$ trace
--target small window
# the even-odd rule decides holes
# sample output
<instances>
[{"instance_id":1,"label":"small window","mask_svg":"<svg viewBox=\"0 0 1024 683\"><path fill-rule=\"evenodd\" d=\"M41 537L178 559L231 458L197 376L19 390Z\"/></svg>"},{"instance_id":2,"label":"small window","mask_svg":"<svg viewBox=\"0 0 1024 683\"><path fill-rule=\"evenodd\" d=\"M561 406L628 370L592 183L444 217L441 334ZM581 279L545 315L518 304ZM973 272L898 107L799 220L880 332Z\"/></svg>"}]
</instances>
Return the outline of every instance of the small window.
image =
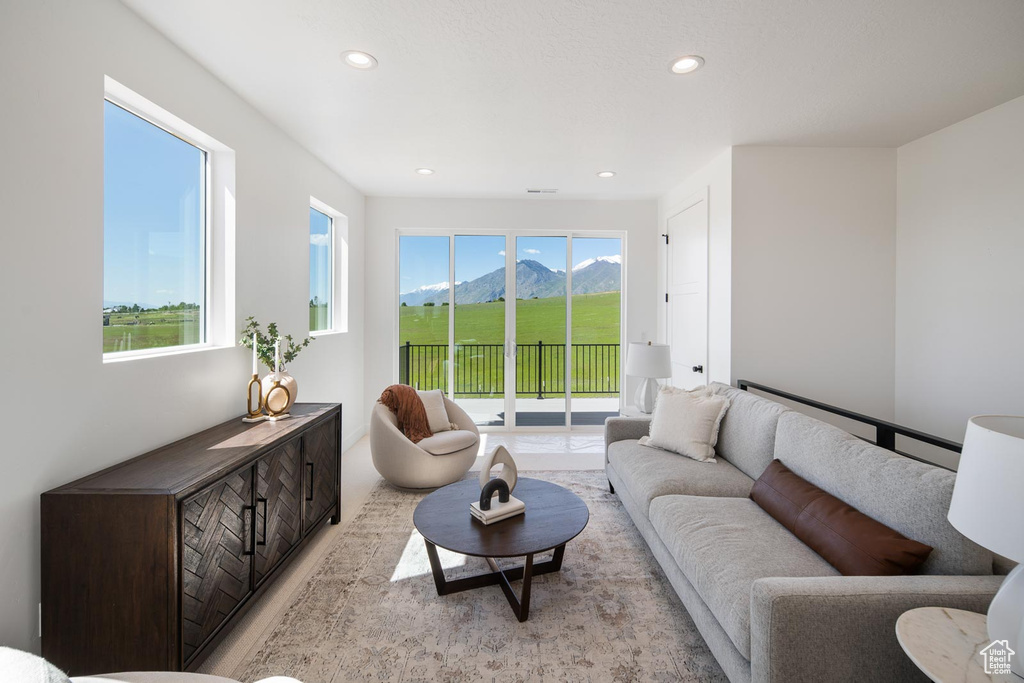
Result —
<instances>
[{"instance_id":1,"label":"small window","mask_svg":"<svg viewBox=\"0 0 1024 683\"><path fill-rule=\"evenodd\" d=\"M334 272L334 219L322 211L310 207L310 236L309 253L310 275L309 326L311 332L331 330L333 326Z\"/></svg>"},{"instance_id":2,"label":"small window","mask_svg":"<svg viewBox=\"0 0 1024 683\"><path fill-rule=\"evenodd\" d=\"M103 353L113 354L206 344L207 320L207 152L193 144L107 99L104 104L104 238Z\"/></svg>"}]
</instances>

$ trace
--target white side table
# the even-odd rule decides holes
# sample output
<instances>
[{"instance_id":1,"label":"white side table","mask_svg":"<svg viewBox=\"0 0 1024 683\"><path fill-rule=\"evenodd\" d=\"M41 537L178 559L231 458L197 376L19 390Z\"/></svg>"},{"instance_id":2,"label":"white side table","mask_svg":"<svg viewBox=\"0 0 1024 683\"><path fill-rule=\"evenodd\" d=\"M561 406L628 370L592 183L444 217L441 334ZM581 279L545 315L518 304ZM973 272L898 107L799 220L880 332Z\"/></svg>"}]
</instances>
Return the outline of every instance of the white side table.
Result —
<instances>
[{"instance_id":1,"label":"white side table","mask_svg":"<svg viewBox=\"0 0 1024 683\"><path fill-rule=\"evenodd\" d=\"M982 652L990 643L988 635L985 615L951 608L927 607L909 610L900 616L896 624L896 634L901 647L918 668L936 683L1023 683L1021 679L1012 674L985 674Z\"/></svg>"}]
</instances>

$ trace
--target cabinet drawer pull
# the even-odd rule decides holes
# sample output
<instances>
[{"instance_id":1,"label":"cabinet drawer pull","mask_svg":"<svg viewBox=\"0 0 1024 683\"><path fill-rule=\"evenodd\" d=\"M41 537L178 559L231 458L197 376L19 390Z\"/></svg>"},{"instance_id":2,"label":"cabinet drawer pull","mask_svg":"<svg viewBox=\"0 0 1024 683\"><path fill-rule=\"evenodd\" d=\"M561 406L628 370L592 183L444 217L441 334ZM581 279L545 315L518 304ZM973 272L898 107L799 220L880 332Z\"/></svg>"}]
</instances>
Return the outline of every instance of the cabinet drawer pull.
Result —
<instances>
[{"instance_id":1,"label":"cabinet drawer pull","mask_svg":"<svg viewBox=\"0 0 1024 683\"><path fill-rule=\"evenodd\" d=\"M257 497L257 505L262 504L263 508L263 514L261 536L262 539L255 544L258 546L266 546L267 526L267 498Z\"/></svg>"},{"instance_id":2,"label":"cabinet drawer pull","mask_svg":"<svg viewBox=\"0 0 1024 683\"><path fill-rule=\"evenodd\" d=\"M309 470L309 490L306 499L307 502L313 502L314 478L314 464L315 463L311 462L306 463Z\"/></svg>"},{"instance_id":3,"label":"cabinet drawer pull","mask_svg":"<svg viewBox=\"0 0 1024 683\"><path fill-rule=\"evenodd\" d=\"M253 505L243 507L243 524L245 517L245 512L248 511L251 515L251 522L249 526L249 549L246 549L245 541L243 538L243 556L251 556L255 555L256 534L256 506Z\"/></svg>"}]
</instances>

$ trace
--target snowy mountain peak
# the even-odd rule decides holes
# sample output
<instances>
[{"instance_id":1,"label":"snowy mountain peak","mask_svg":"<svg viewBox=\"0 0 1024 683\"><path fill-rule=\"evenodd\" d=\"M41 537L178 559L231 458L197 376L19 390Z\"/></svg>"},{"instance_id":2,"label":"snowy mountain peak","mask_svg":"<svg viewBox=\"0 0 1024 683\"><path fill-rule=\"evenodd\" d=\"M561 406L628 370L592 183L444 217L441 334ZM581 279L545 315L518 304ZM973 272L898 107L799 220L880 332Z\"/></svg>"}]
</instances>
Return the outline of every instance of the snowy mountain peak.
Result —
<instances>
[{"instance_id":1,"label":"snowy mountain peak","mask_svg":"<svg viewBox=\"0 0 1024 683\"><path fill-rule=\"evenodd\" d=\"M402 292L402 294L407 294L431 292L438 292L447 290L449 287L448 281L444 281L438 283L425 285L407 292ZM460 282L456 282L456 285L463 284Z\"/></svg>"},{"instance_id":2,"label":"snowy mountain peak","mask_svg":"<svg viewBox=\"0 0 1024 683\"><path fill-rule=\"evenodd\" d=\"M575 272L583 269L598 262L603 262L621 265L621 255L615 255L611 256L602 256L595 258L588 259L574 266L572 270Z\"/></svg>"}]
</instances>

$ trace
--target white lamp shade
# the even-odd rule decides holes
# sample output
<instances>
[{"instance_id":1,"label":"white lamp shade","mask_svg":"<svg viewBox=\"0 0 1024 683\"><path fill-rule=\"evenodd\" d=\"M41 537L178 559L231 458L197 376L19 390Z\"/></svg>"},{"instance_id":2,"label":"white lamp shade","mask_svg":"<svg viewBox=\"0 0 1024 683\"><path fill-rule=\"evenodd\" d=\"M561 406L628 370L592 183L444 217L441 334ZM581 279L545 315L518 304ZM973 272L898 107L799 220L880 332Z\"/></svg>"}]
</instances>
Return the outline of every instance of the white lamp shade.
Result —
<instances>
[{"instance_id":1,"label":"white lamp shade","mask_svg":"<svg viewBox=\"0 0 1024 683\"><path fill-rule=\"evenodd\" d=\"M967 537L984 547L1017 562L1024 562L1024 459L1024 417L987 415L973 417L969 420L948 516L952 525Z\"/></svg>"},{"instance_id":2,"label":"white lamp shade","mask_svg":"<svg viewBox=\"0 0 1024 683\"><path fill-rule=\"evenodd\" d=\"M633 342L629 344L625 371L627 375L648 378L666 378L672 375L671 366L670 347L666 344L659 344L639 342Z\"/></svg>"}]
</instances>

